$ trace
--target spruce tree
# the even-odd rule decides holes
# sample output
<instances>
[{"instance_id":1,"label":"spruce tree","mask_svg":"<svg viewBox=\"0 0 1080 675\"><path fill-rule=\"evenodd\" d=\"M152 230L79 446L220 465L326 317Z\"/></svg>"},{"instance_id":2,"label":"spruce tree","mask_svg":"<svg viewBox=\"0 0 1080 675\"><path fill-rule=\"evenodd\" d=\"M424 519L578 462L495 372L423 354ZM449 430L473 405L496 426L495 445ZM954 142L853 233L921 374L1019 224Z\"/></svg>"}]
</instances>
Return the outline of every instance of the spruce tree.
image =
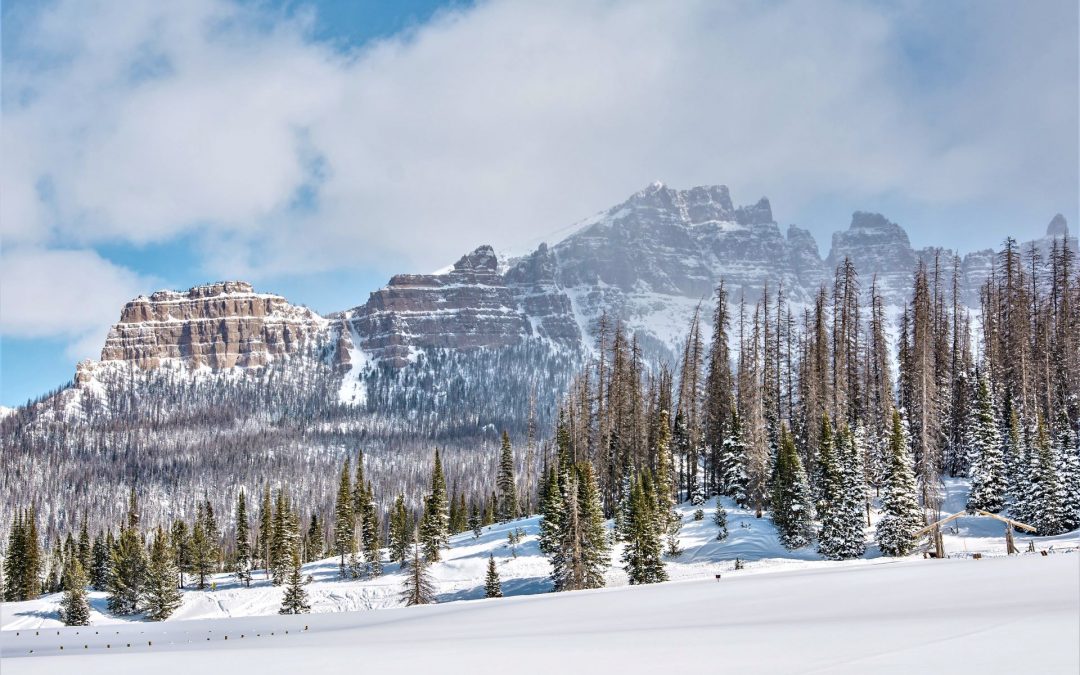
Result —
<instances>
[{"instance_id":1,"label":"spruce tree","mask_svg":"<svg viewBox=\"0 0 1080 675\"><path fill-rule=\"evenodd\" d=\"M171 530L171 544L174 554L174 561L178 574L178 588L184 588L184 573L192 567L192 560L190 543L190 539L186 523L182 520L178 519L173 524Z\"/></svg>"},{"instance_id":2,"label":"spruce tree","mask_svg":"<svg viewBox=\"0 0 1080 675\"><path fill-rule=\"evenodd\" d=\"M902 556L912 552L917 542L914 534L922 527L922 515L917 499L916 485L908 449L908 439L899 412L894 410L886 464L883 477L884 491L881 501L883 516L877 523L876 538L883 556Z\"/></svg>"},{"instance_id":3,"label":"spruce tree","mask_svg":"<svg viewBox=\"0 0 1080 675\"><path fill-rule=\"evenodd\" d=\"M92 544L89 536L87 519L84 517L81 522L78 544L77 556L85 574L89 572L93 563Z\"/></svg>"},{"instance_id":4,"label":"spruce tree","mask_svg":"<svg viewBox=\"0 0 1080 675\"><path fill-rule=\"evenodd\" d=\"M792 438L786 427L782 427L774 474L775 477L771 505L772 517L782 544L789 549L798 549L810 543L812 518L810 493L803 467Z\"/></svg>"},{"instance_id":5,"label":"spruce tree","mask_svg":"<svg viewBox=\"0 0 1080 675\"><path fill-rule=\"evenodd\" d=\"M725 540L729 535L727 524L727 513L719 497L717 497L716 509L714 516L714 522L718 529L716 540L721 541Z\"/></svg>"},{"instance_id":6,"label":"spruce tree","mask_svg":"<svg viewBox=\"0 0 1080 675\"><path fill-rule=\"evenodd\" d=\"M346 558L355 554L355 521L353 511L353 499L350 481L350 461L347 457L341 473L335 508L334 537L334 552L340 559L339 565L340 575L343 579L347 575Z\"/></svg>"},{"instance_id":7,"label":"spruce tree","mask_svg":"<svg viewBox=\"0 0 1080 675\"><path fill-rule=\"evenodd\" d=\"M306 562L311 562L322 558L324 553L324 545L322 525L317 512L313 512L310 519L308 531L306 537L306 547L307 557Z\"/></svg>"},{"instance_id":8,"label":"spruce tree","mask_svg":"<svg viewBox=\"0 0 1080 675\"><path fill-rule=\"evenodd\" d=\"M1064 488L1060 479L1054 449L1049 439L1045 423L1039 415L1036 424L1036 437L1031 459L1030 472L1031 493L1026 512L1028 523L1036 527L1038 536L1055 535L1065 531L1067 516L1064 505Z\"/></svg>"},{"instance_id":9,"label":"spruce tree","mask_svg":"<svg viewBox=\"0 0 1080 675\"><path fill-rule=\"evenodd\" d=\"M503 597L500 579L493 554L489 554L489 558L485 582L485 598L499 598Z\"/></svg>"},{"instance_id":10,"label":"spruce tree","mask_svg":"<svg viewBox=\"0 0 1080 675\"><path fill-rule=\"evenodd\" d=\"M238 581L246 586L250 586L252 567L250 544L250 529L248 519L245 491L241 488L237 497L236 520L236 574Z\"/></svg>"},{"instance_id":11,"label":"spruce tree","mask_svg":"<svg viewBox=\"0 0 1080 675\"><path fill-rule=\"evenodd\" d=\"M260 505L257 553L262 563L265 577L269 579L271 568L271 553L274 547L273 536L273 512L270 486L266 485L264 489Z\"/></svg>"},{"instance_id":12,"label":"spruce tree","mask_svg":"<svg viewBox=\"0 0 1080 675\"><path fill-rule=\"evenodd\" d=\"M304 587L305 583L302 573L302 565L299 550L292 550L288 575L279 614L300 614L310 612L307 593Z\"/></svg>"},{"instance_id":13,"label":"spruce tree","mask_svg":"<svg viewBox=\"0 0 1080 675\"><path fill-rule=\"evenodd\" d=\"M409 515L405 503L404 495L397 495L390 517L389 544L389 553L391 562L397 562L403 566L406 562L410 540L410 533L412 529L409 522Z\"/></svg>"},{"instance_id":14,"label":"spruce tree","mask_svg":"<svg viewBox=\"0 0 1080 675\"><path fill-rule=\"evenodd\" d=\"M967 506L969 510L981 509L993 513L997 513L1004 509L1007 490L1007 475L990 387L987 379L984 374L978 381L975 405L972 411L972 418L969 423L972 433L971 450L973 454L971 465L971 490Z\"/></svg>"},{"instance_id":15,"label":"spruce tree","mask_svg":"<svg viewBox=\"0 0 1080 675\"><path fill-rule=\"evenodd\" d=\"M110 552L103 534L99 532L95 538L92 548L92 561L90 569L90 581L91 585L95 590L102 591L107 589L111 567Z\"/></svg>"},{"instance_id":16,"label":"spruce tree","mask_svg":"<svg viewBox=\"0 0 1080 675\"><path fill-rule=\"evenodd\" d=\"M1058 472L1062 486L1063 528L1067 531L1080 527L1080 443L1076 434L1072 430L1066 413L1063 409L1059 415L1055 444L1055 454Z\"/></svg>"},{"instance_id":17,"label":"spruce tree","mask_svg":"<svg viewBox=\"0 0 1080 675\"><path fill-rule=\"evenodd\" d=\"M74 558L68 568L64 584L65 592L60 604L60 617L66 626L90 626L90 615L91 611L87 596L86 587L89 582L81 562L78 558Z\"/></svg>"},{"instance_id":18,"label":"spruce tree","mask_svg":"<svg viewBox=\"0 0 1080 675\"><path fill-rule=\"evenodd\" d=\"M504 431L502 435L502 446L497 480L498 496L498 518L500 522L507 522L520 516L514 469L514 457L508 433Z\"/></svg>"},{"instance_id":19,"label":"spruce tree","mask_svg":"<svg viewBox=\"0 0 1080 675\"><path fill-rule=\"evenodd\" d=\"M438 562L440 558L440 549L449 547L449 518L446 486L439 452L436 448L430 491L425 501L425 508L420 527L419 535L425 557L430 562Z\"/></svg>"},{"instance_id":20,"label":"spruce tree","mask_svg":"<svg viewBox=\"0 0 1080 675\"><path fill-rule=\"evenodd\" d=\"M110 612L119 615L130 615L139 611L146 580L147 564L144 547L136 527L129 524L122 529L115 548L111 554L111 572L109 576L109 588L108 607Z\"/></svg>"},{"instance_id":21,"label":"spruce tree","mask_svg":"<svg viewBox=\"0 0 1080 675\"><path fill-rule=\"evenodd\" d=\"M728 427L728 431L722 443L719 461L722 473L720 480L722 494L731 498L739 505L744 507L748 505L749 476L747 470L746 444L743 433L742 425L737 411L733 410Z\"/></svg>"},{"instance_id":22,"label":"spruce tree","mask_svg":"<svg viewBox=\"0 0 1080 675\"><path fill-rule=\"evenodd\" d=\"M160 526L154 536L142 599L142 603L147 613L147 618L153 621L162 621L169 617L182 603L182 596L176 582L178 574L175 564L175 559L168 535Z\"/></svg>"},{"instance_id":23,"label":"spruce tree","mask_svg":"<svg viewBox=\"0 0 1080 675\"><path fill-rule=\"evenodd\" d=\"M551 557L553 570L552 577L556 590L574 590L603 587L604 581L603 574L609 563L609 550L599 492L595 476L589 463L582 463L567 472L567 477L562 483L563 507L556 548Z\"/></svg>"},{"instance_id":24,"label":"spruce tree","mask_svg":"<svg viewBox=\"0 0 1080 675\"><path fill-rule=\"evenodd\" d=\"M202 590L207 588L207 579L213 573L214 563L213 546L207 534L205 521L201 509L197 509L197 516L191 530L190 547L191 564L189 570L197 580L196 584L198 589Z\"/></svg>"},{"instance_id":25,"label":"spruce tree","mask_svg":"<svg viewBox=\"0 0 1080 675\"><path fill-rule=\"evenodd\" d=\"M622 561L631 585L654 583L667 580L667 576L662 560L662 545L661 534L664 530L663 514L659 513L651 485L643 485L651 482L647 473L638 479L633 480L630 489L625 530L625 544L622 556Z\"/></svg>"},{"instance_id":26,"label":"spruce tree","mask_svg":"<svg viewBox=\"0 0 1080 675\"><path fill-rule=\"evenodd\" d=\"M401 597L407 606L426 604L434 604L436 600L434 583L428 570L429 563L421 553L421 546L418 533L414 532L411 555Z\"/></svg>"},{"instance_id":27,"label":"spruce tree","mask_svg":"<svg viewBox=\"0 0 1080 675\"><path fill-rule=\"evenodd\" d=\"M862 526L863 522L864 486L859 450L855 447L853 435L848 428L838 429L835 434L825 415L819 440L819 472L822 496L819 502L818 512L822 524L818 539L818 550L824 557L836 560L860 557L864 552L865 547Z\"/></svg>"}]
</instances>

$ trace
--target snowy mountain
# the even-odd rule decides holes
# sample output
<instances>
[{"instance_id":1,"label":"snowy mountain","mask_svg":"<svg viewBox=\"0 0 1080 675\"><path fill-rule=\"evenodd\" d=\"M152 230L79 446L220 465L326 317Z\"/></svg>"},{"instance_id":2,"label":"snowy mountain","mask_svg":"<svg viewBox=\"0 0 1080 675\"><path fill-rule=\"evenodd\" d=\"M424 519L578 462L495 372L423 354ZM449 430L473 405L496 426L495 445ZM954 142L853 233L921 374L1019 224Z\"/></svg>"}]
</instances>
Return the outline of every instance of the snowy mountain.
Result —
<instances>
[{"instance_id":1,"label":"snowy mountain","mask_svg":"<svg viewBox=\"0 0 1080 675\"><path fill-rule=\"evenodd\" d=\"M181 291L161 291L129 301L107 338L99 361L80 363L72 386L2 417L5 480L0 485L0 503L9 508L36 489L66 496L42 515L57 525L84 511L104 520L120 511L119 488L137 477L152 492L159 485L163 498L149 507L162 514L182 512L208 487L207 475L219 477L212 495L221 509L233 499L236 484L299 474L310 476L297 489L320 498L331 492L318 484L345 453L363 447L386 472L384 496L415 488L416 465L434 444L473 459L458 478L479 487L501 429L520 439L532 428L545 438L552 426L557 400L592 349L600 316L621 321L634 332L646 362L674 361L694 310L711 313L713 288L723 279L733 303L779 289L795 307L808 305L845 256L854 262L865 285L874 277L894 314L905 301L913 268L919 259L951 271L952 251L913 249L902 227L877 214L856 212L848 229L836 234L824 259L811 233L792 225L782 232L765 197L748 206L735 206L726 186L705 186L679 191L657 182L582 223L567 238L512 260L500 260L490 246L478 247L438 274L397 274L360 304L325 317L240 281L219 282ZM993 267L994 254L989 250L966 254L961 265L963 296L977 308L978 288ZM1057 215L1035 247L1044 251L1063 237L1076 249L1063 217ZM42 461L54 463L54 472L35 471ZM85 487L73 492L60 488L78 481ZM180 497L166 494L165 486L179 486Z\"/></svg>"}]
</instances>

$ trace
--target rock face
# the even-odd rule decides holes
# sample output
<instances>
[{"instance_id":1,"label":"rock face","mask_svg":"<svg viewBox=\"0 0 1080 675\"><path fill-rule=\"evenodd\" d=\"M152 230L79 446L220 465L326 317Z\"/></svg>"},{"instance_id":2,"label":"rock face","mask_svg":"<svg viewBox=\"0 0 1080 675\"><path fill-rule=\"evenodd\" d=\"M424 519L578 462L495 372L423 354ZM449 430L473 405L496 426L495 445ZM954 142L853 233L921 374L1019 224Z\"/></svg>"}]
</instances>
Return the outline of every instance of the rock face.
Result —
<instances>
[{"instance_id":1,"label":"rock face","mask_svg":"<svg viewBox=\"0 0 1080 675\"><path fill-rule=\"evenodd\" d=\"M824 260L811 233L792 225L782 234L765 197L750 206L735 207L726 186L703 186L679 191L656 182L621 203L579 224L578 231L552 246L542 244L530 254L502 264L490 246L482 246L463 256L445 274L398 274L360 306L322 318L275 295L259 294L244 282L226 282L197 287L184 293L161 291L129 302L101 352L103 361L127 361L149 369L168 359L215 369L264 365L277 357L320 347L322 358L357 383L371 364L382 363L400 369L415 361L421 352L434 349L457 353L527 346L531 353L577 353L591 345L600 316L620 321L636 334L646 358L673 356L695 310L702 312L707 334L714 290L723 279L732 303L754 303L767 288L772 296L779 289L796 308L809 306L822 285L830 286L835 267L847 257L854 262L865 290L874 279L887 305L897 308L907 302L914 268L921 261L951 276L954 252L937 248L913 249L904 228L877 213L855 212L847 229L833 236L831 249ZM994 252L987 250L967 254L960 265L963 300L970 307L978 307L978 290L993 269ZM1046 237L1033 242L1047 255L1053 242L1063 239L1077 249L1060 214L1049 223Z\"/></svg>"},{"instance_id":2,"label":"rock face","mask_svg":"<svg viewBox=\"0 0 1080 675\"><path fill-rule=\"evenodd\" d=\"M406 274L394 276L387 286L372 293L367 303L348 312L347 318L354 334L360 336L360 347L375 358L386 360L399 367L407 363L415 348L471 349L481 347L504 347L518 344L531 334L531 326L498 268L498 260L491 246L482 246L459 260L448 273L424 275Z\"/></svg>"},{"instance_id":3,"label":"rock face","mask_svg":"<svg viewBox=\"0 0 1080 675\"><path fill-rule=\"evenodd\" d=\"M102 361L126 361L145 369L155 368L166 360L179 361L191 367L206 367L217 369L265 365L277 357L295 354L317 347L326 335L327 322L313 311L289 304L282 296L256 293L250 284L236 280L195 287L185 292L161 291L134 299L123 307L120 319L109 332L101 357Z\"/></svg>"}]
</instances>

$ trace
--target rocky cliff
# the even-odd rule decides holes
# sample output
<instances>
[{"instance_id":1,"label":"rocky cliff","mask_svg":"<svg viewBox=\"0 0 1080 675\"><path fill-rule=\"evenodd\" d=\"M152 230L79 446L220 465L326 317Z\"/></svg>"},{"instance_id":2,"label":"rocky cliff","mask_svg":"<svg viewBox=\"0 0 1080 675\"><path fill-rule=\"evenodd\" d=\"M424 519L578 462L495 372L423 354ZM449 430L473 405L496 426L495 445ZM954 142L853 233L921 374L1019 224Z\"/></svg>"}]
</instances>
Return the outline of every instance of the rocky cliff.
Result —
<instances>
[{"instance_id":1,"label":"rocky cliff","mask_svg":"<svg viewBox=\"0 0 1080 675\"><path fill-rule=\"evenodd\" d=\"M281 296L255 292L250 284L238 280L198 286L184 292L164 290L136 298L125 305L119 320L109 332L101 357L102 361L125 361L144 369L152 369L167 361L176 361L193 368L206 367L216 370L235 367L263 366L276 358L318 348L327 338L327 321L309 309L292 305Z\"/></svg>"}]
</instances>

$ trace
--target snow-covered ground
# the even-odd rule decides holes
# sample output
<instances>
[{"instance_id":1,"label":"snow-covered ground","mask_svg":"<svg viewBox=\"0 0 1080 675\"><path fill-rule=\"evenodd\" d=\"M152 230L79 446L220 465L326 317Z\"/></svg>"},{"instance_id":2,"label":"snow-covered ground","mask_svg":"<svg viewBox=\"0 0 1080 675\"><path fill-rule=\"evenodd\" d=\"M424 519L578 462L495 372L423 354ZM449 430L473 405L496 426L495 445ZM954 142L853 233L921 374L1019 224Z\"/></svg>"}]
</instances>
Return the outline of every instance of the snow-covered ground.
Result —
<instances>
[{"instance_id":1,"label":"snow-covered ground","mask_svg":"<svg viewBox=\"0 0 1080 675\"><path fill-rule=\"evenodd\" d=\"M726 573L720 582L704 579L648 586L528 596L379 611L16 631L0 632L4 675L27 673L179 673L436 672L440 673L663 672L672 671L754 673L883 673L944 672L1077 673L1080 664L1080 555L1059 554L937 561L891 561L853 567L783 570L768 574Z\"/></svg>"},{"instance_id":2,"label":"snow-covered ground","mask_svg":"<svg viewBox=\"0 0 1080 675\"><path fill-rule=\"evenodd\" d=\"M725 498L729 535L724 541L716 541L717 528L712 520L716 499L704 504L705 520L693 520L694 507L683 503L679 508L683 520L680 541L684 553L665 562L671 581L707 578L733 571L738 558L745 566L740 575L795 569L851 567L881 564L895 560L882 558L871 541L863 559L840 562L824 561L812 546L791 552L779 545L774 527L768 518L757 519L751 509L741 509ZM486 527L478 539L470 532L451 537L451 547L431 569L437 583L439 603L484 598L483 583L488 556L495 555L505 596L531 595L549 591L551 566L538 549L539 517ZM383 575L375 579L341 580L337 557L307 564L303 570L313 581L306 586L313 614L399 607L403 576L396 564L386 564ZM167 622L277 614L284 588L273 585L258 571L250 588L242 587L230 573L212 576L210 588L204 591L185 590L183 604ZM953 557L967 557L976 551L986 556L1006 555L1002 524L992 519L965 517L952 522L944 533L946 551ZM29 602L0 604L0 631L61 627L58 611L61 594L51 594ZM105 593L92 592L92 625L99 626L145 622L139 617L121 617L107 614ZM1064 552L1080 548L1080 531L1055 537L1034 538L1038 548ZM951 513L962 509L967 497L967 481L950 478L944 512ZM610 588L629 584L620 563L621 545L613 548L605 583ZM526 535L513 551L507 541L509 532L521 529ZM1017 545L1023 550L1033 538L1017 533ZM868 541L874 533L867 528Z\"/></svg>"},{"instance_id":3,"label":"snow-covered ground","mask_svg":"<svg viewBox=\"0 0 1080 675\"><path fill-rule=\"evenodd\" d=\"M945 533L946 548L955 561L883 558L871 543L863 560L824 562L812 547L790 552L779 545L771 522L727 501L729 537L718 542L712 518L716 500L707 502L704 521L693 520L694 507L683 504L682 554L665 565L673 583L630 589L614 548L605 591L548 595L550 565L538 550L536 517L455 536L441 563L431 566L438 585L440 608L399 608L403 575L391 564L378 579L340 580L336 558L305 565L313 615L295 618L277 617L282 591L258 575L249 589L225 573L213 578L213 589L185 591L183 605L162 625L106 614L104 593L92 593L92 627L62 628L57 614L59 593L28 602L0 604L0 652L5 660L4 674L73 665L72 650L79 650L78 672L91 672L116 660L93 654L140 651L123 658L134 666L168 652L168 664L217 671L217 664L250 657L252 636L271 671L290 663L392 663L402 649L422 662L447 658L453 670L476 669L475 661L449 659L453 649L488 651L488 645L472 641L494 635L493 654L540 656L548 640L557 640L561 655L600 659L598 652L625 648L634 670L654 659L641 648L650 643L678 664L708 663L719 654L732 654L733 669L784 670L798 658L805 672L876 669L891 662L913 664L917 654L984 645L999 657L1010 656L1027 673L1033 663L1060 664L1066 652L1078 659L1080 532L1033 540L1052 555L1020 555L1006 560L1002 524L986 518L960 518ZM488 555L495 554L506 597L500 601L455 602L481 600ZM948 481L945 513L961 510L966 499L966 481ZM1019 631L1012 644L1036 640L1050 651L1001 649L1006 631ZM506 536L519 527L526 535L512 552ZM332 648L341 645L364 645L362 657ZM982 650L962 663L974 667L990 651ZM1017 544L1023 549L1032 538L1021 534ZM414 655L413 640L426 646ZM836 650L814 647L836 643ZM746 565L736 572L736 558Z\"/></svg>"}]
</instances>

